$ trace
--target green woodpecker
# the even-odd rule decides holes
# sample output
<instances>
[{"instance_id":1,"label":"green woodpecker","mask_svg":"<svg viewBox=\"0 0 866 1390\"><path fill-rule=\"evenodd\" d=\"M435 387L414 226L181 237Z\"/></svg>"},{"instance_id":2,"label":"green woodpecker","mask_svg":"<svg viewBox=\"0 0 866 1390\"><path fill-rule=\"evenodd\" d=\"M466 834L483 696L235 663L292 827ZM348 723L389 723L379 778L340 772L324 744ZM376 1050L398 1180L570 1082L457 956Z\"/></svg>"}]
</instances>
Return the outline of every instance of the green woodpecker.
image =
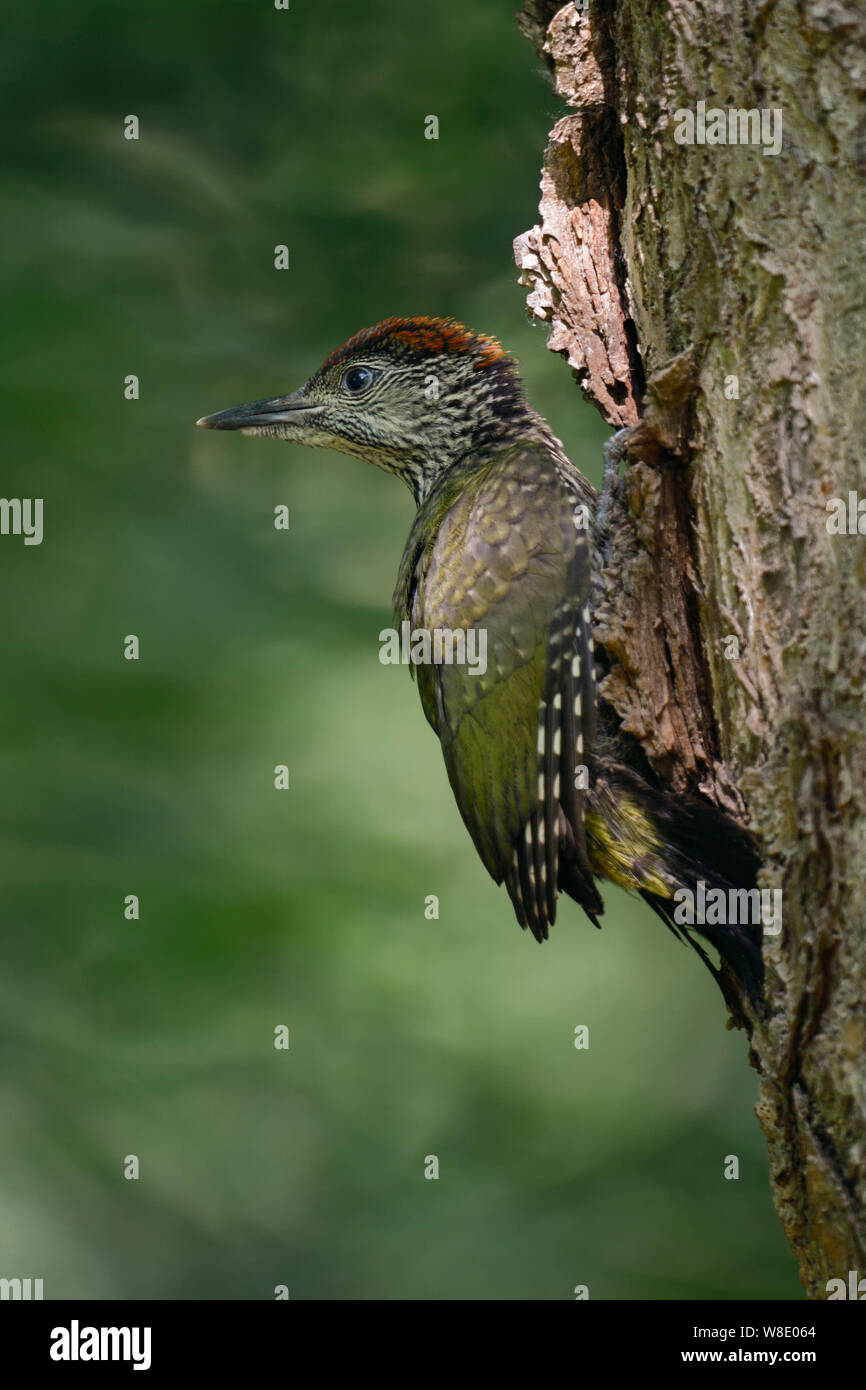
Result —
<instances>
[{"instance_id":1,"label":"green woodpecker","mask_svg":"<svg viewBox=\"0 0 866 1390\"><path fill-rule=\"evenodd\" d=\"M400 476L412 490L417 510L401 562L395 596L396 621L413 631L485 634L486 670L448 660L417 666L423 712L438 736L459 810L486 869L509 893L518 921L542 942L554 920L560 891L576 900L595 924L604 907L595 879L604 878L642 896L674 931L694 945L726 991L729 970L753 997L761 986L760 926L688 911L687 902L753 888L759 861L749 836L702 797L675 795L661 787L644 755L596 690L597 670L605 670L605 654L594 648L592 602L603 563L609 488L603 498L570 461L545 420L526 403L516 363L494 339L474 333L452 319L389 318L349 338L296 392L220 411L197 424L342 451ZM724 967L717 970L688 929L692 925L719 953ZM616 436L607 455L607 481L614 484L622 441Z\"/></svg>"}]
</instances>

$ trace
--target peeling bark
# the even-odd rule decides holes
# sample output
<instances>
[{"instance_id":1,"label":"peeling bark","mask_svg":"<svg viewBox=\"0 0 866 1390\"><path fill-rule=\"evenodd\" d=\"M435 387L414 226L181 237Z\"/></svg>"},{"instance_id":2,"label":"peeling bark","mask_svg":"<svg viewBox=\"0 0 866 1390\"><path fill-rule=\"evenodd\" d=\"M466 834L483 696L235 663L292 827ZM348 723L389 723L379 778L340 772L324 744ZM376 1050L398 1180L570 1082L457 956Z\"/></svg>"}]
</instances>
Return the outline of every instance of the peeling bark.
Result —
<instances>
[{"instance_id":1,"label":"peeling bark","mask_svg":"<svg viewBox=\"0 0 866 1390\"><path fill-rule=\"evenodd\" d=\"M866 1267L866 535L828 533L828 499L866 493L861 447L866 431L866 318L863 263L866 222L866 18L855 0L783 0L698 7L686 0L591 0L588 12L546 0L529 0L517 21L546 63L558 95L573 110L554 125L544 162L539 224L514 243L531 311L550 325L549 347L564 356L610 425L638 424L625 481L630 519L615 534L597 633L613 660L603 691L673 788L697 787L750 825L762 848L765 886L783 889L783 932L765 937L766 999L760 1014L741 1008L761 1082L757 1112L767 1139L774 1199L810 1298L827 1298L827 1282ZM675 112L708 108L781 110L783 138L779 155L765 154L761 144L677 144Z\"/></svg>"}]
</instances>

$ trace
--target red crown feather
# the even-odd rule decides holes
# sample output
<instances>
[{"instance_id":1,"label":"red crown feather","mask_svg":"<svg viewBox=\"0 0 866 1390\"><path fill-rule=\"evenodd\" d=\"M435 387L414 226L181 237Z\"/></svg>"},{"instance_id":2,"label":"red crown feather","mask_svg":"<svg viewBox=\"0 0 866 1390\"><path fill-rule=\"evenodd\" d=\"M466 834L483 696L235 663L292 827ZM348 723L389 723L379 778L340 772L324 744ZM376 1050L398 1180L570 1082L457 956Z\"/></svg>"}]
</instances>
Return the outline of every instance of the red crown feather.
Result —
<instances>
[{"instance_id":1,"label":"red crown feather","mask_svg":"<svg viewBox=\"0 0 866 1390\"><path fill-rule=\"evenodd\" d=\"M391 343L405 351L428 355L463 353L477 355L476 368L485 367L507 355L497 339L475 333L454 319L420 316L410 318L390 317L357 333L325 360L320 370L325 371L364 348L386 347Z\"/></svg>"}]
</instances>

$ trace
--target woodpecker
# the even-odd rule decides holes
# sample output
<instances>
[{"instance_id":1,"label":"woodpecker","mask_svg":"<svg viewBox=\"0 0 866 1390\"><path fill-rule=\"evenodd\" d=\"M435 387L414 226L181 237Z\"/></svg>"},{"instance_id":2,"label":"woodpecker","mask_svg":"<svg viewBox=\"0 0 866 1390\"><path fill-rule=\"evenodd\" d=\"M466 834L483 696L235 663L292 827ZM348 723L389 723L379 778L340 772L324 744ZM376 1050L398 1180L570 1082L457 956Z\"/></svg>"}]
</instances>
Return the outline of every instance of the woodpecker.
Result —
<instances>
[{"instance_id":1,"label":"woodpecker","mask_svg":"<svg viewBox=\"0 0 866 1390\"><path fill-rule=\"evenodd\" d=\"M496 341L451 319L390 317L353 335L295 392L222 410L197 421L197 425L336 450L372 463L402 478L414 495L416 512L399 569L394 601L396 625L423 631L474 629L486 637L486 671L447 661L416 667L423 712L439 738L456 804L483 863L495 882L506 885L518 922L542 942L556 918L558 893L573 897L596 926L604 908L596 880L607 879L644 898L674 933L697 949L729 999L731 974L752 999L760 994L762 975L759 927L733 921L695 921L693 928L720 954L717 969L676 910L684 895L753 888L760 863L750 836L703 797L674 794L662 786L639 747L597 691L607 658L593 640L593 606L605 560L607 519L615 498L624 431L615 436L606 454L606 486L602 496L569 460L547 423L526 401L517 364Z\"/></svg>"}]
</instances>

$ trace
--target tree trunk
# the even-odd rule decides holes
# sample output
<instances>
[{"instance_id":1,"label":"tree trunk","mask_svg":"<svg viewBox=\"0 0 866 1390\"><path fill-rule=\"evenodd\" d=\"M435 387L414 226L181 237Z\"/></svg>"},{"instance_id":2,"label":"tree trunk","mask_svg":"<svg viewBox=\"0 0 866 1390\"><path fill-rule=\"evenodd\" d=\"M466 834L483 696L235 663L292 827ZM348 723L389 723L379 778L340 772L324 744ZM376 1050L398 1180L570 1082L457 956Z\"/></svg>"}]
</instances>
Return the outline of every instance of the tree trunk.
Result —
<instances>
[{"instance_id":1,"label":"tree trunk","mask_svg":"<svg viewBox=\"0 0 866 1390\"><path fill-rule=\"evenodd\" d=\"M863 261L866 220L866 19L858 0L774 0L710 6L687 0L594 0L586 7L529 0L518 21L547 63L559 96L574 110L554 125L544 162L539 224L514 243L531 312L551 325L549 346L566 358L611 425L640 423L630 446L625 490L629 513L615 537L597 633L614 661L604 692L671 786L699 788L753 829L764 858L763 887L783 890L782 933L763 937L767 982L763 1009L734 1002L735 1019L747 1029L761 1082L757 1111L768 1143L773 1196L810 1298L827 1298L828 1281L866 1273L866 536L858 531L856 491L866 498L861 459L865 432L866 328ZM767 111L758 143L739 143L758 132L746 110Z\"/></svg>"}]
</instances>

